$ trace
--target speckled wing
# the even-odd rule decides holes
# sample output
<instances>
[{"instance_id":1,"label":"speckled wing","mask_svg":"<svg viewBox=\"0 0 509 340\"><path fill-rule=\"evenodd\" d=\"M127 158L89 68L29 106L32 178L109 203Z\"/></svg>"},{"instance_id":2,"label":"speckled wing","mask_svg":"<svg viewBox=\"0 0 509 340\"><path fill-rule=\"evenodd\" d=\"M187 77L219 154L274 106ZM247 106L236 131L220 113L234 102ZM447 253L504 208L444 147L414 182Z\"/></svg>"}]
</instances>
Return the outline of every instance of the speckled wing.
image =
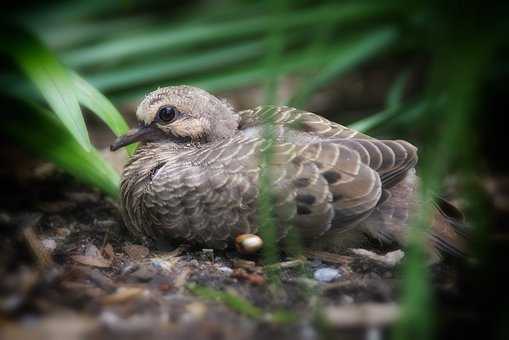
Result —
<instances>
[{"instance_id":1,"label":"speckled wing","mask_svg":"<svg viewBox=\"0 0 509 340\"><path fill-rule=\"evenodd\" d=\"M325 141L302 145L290 143L279 143L269 146L261 139L238 136L230 140L217 142L209 148L193 149L166 163L154 174L143 198L143 204L155 232L181 239L191 240L219 247L240 233L256 232L258 228L258 212L259 182L262 171L261 157L266 148L270 148L267 166L274 200L274 211L278 220L279 238L283 238L292 226L298 227L306 238L319 236L332 227L345 227L354 225L367 216L376 205L381 196L381 180L378 173L362 162L359 153L340 144Z\"/></svg>"},{"instance_id":2,"label":"speckled wing","mask_svg":"<svg viewBox=\"0 0 509 340\"><path fill-rule=\"evenodd\" d=\"M313 113L285 106L272 106L259 106L255 108L239 112L240 119L240 129L245 129L268 123L285 126L290 129L323 139L328 139L330 143L340 144L359 153L362 162L380 174L384 188L388 188L402 180L408 171L414 167L418 160L416 147L403 140L378 140L369 136L326 119Z\"/></svg>"},{"instance_id":3,"label":"speckled wing","mask_svg":"<svg viewBox=\"0 0 509 340\"><path fill-rule=\"evenodd\" d=\"M331 142L340 144L359 153L362 162L380 174L384 189L388 189L401 181L407 174L410 169L414 168L418 161L417 148L408 142L401 140L387 140L365 139L346 139L342 140L335 140Z\"/></svg>"},{"instance_id":4,"label":"speckled wing","mask_svg":"<svg viewBox=\"0 0 509 340\"><path fill-rule=\"evenodd\" d=\"M244 129L268 123L272 123L278 125L282 125L292 129L311 134L321 138L334 139L349 139L353 138L360 139L371 139L373 138L357 131L328 120L325 118L313 113L286 106L278 106L266 105L238 112L240 119L240 124L239 129Z\"/></svg>"}]
</instances>

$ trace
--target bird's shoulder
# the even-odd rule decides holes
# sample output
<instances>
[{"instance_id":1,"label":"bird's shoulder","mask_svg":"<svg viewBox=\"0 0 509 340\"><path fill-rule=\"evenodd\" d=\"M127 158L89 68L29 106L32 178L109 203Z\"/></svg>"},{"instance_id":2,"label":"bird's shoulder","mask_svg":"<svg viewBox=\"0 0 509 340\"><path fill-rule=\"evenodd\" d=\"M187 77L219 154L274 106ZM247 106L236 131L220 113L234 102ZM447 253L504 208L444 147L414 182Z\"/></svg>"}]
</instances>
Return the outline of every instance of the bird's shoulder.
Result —
<instances>
[{"instance_id":1,"label":"bird's shoulder","mask_svg":"<svg viewBox=\"0 0 509 340\"><path fill-rule=\"evenodd\" d=\"M237 112L240 118L239 125L239 130L244 130L266 124L273 124L277 126L284 126L291 129L302 132L322 138L361 139L372 139L372 137L355 130L329 120L317 114L291 107L285 106L264 105Z\"/></svg>"}]
</instances>

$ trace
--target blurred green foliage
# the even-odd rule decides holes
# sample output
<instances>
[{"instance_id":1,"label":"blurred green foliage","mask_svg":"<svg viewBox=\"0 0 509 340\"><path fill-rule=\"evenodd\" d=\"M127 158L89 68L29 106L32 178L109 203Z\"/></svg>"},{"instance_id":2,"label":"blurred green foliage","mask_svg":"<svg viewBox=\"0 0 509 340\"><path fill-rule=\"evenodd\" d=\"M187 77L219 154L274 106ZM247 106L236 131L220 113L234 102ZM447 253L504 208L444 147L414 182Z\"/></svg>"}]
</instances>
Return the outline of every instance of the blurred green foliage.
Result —
<instances>
[{"instance_id":1,"label":"blurred green foliage","mask_svg":"<svg viewBox=\"0 0 509 340\"><path fill-rule=\"evenodd\" d=\"M80 104L97 115L118 135L126 131L127 125L105 94L118 105L131 102L155 87L182 83L194 85L213 91L233 89L249 85L266 85L267 101L276 103L279 80L289 74L300 84L288 103L304 107L316 91L362 64L373 60L404 55L424 57L427 61L424 89L408 100L404 95L410 69L404 69L388 93L386 105L381 111L353 124L354 128L365 131L385 125L418 131L423 138L421 145L424 194L429 195L439 188L439 180L451 166L469 166L469 173L473 172L475 149L472 139L478 95L491 75L507 71L507 63L500 60L498 52L507 48L507 5L501 2L412 1L289 1L274 6L272 1L199 1L176 5L155 1L92 1L58 2L18 11L14 17L15 24L26 32L20 39L4 36L2 51L13 59L18 68L2 75L0 79L5 94L30 103L31 125L15 119L2 126L10 136L84 181L116 196L119 178L90 143ZM404 319L395 333L398 339L428 339L433 333L431 293L419 243L415 242L409 251L403 293ZM270 198L261 201L263 205L270 205Z\"/></svg>"}]
</instances>

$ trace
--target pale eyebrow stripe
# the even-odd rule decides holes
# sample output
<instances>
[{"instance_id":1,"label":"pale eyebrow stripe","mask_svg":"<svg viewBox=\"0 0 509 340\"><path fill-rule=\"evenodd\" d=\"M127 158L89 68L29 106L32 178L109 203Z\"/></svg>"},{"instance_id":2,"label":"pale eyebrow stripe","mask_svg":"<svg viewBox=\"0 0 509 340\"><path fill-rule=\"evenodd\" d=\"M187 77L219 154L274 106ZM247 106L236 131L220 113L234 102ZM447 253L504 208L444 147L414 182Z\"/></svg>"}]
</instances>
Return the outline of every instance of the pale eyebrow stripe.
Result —
<instances>
[{"instance_id":1,"label":"pale eyebrow stripe","mask_svg":"<svg viewBox=\"0 0 509 340\"><path fill-rule=\"evenodd\" d=\"M164 100L164 98L159 96L157 97L156 97L150 100L149 106L155 105L160 102Z\"/></svg>"}]
</instances>

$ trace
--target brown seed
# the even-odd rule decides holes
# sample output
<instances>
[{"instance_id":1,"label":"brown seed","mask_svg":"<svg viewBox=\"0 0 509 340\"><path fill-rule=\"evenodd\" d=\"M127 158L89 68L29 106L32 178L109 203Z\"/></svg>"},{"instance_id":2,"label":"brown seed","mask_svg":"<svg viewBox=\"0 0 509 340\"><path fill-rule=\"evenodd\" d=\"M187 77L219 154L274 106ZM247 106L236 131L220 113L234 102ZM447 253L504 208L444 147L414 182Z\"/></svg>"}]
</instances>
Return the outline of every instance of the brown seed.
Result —
<instances>
[{"instance_id":1,"label":"brown seed","mask_svg":"<svg viewBox=\"0 0 509 340\"><path fill-rule=\"evenodd\" d=\"M252 234L241 234L236 237L235 241L235 245L238 252L242 254L253 254L257 252L263 245L263 240L259 236Z\"/></svg>"}]
</instances>

